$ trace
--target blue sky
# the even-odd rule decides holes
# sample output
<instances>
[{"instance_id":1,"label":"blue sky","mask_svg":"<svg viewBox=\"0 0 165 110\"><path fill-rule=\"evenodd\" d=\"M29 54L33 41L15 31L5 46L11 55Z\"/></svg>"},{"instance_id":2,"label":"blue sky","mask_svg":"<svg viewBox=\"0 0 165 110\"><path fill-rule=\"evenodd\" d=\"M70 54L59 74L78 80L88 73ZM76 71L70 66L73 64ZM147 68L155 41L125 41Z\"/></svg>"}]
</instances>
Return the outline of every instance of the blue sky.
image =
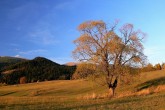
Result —
<instances>
[{"instance_id":1,"label":"blue sky","mask_svg":"<svg viewBox=\"0 0 165 110\"><path fill-rule=\"evenodd\" d=\"M148 59L152 64L165 62L165 12L165 0L0 0L0 56L12 56L21 57L29 59L32 59L37 56L42 56L52 60L58 63L63 64L67 62L74 61L71 56L72 56L72 52L75 47L73 43L73 40L80 36L77 30L77 26L81 23L88 20L102 20L108 23L112 23L113 21L117 19L120 21L119 25L130 23L134 24L136 29L139 29L148 34L144 43L145 50L144 51L148 58Z\"/></svg>"}]
</instances>

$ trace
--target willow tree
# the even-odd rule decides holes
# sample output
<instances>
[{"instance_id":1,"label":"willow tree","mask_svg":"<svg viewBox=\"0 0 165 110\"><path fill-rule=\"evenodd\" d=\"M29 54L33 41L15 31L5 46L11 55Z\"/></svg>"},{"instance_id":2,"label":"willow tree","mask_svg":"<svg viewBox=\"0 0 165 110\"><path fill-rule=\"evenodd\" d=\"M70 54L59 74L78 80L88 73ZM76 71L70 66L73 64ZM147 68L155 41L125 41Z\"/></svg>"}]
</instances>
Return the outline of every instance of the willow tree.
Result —
<instances>
[{"instance_id":1,"label":"willow tree","mask_svg":"<svg viewBox=\"0 0 165 110\"><path fill-rule=\"evenodd\" d=\"M101 21L88 21L83 23L78 26L78 30L80 31L80 35L74 42L76 46L75 51L74 49L73 54L74 58L79 60L80 61L84 61L88 62L93 63L101 67L101 74L105 74L105 81L108 88L113 91L113 96L114 94L115 88L117 87L118 77L128 73L128 72L125 71L127 66L128 67L133 67L144 63L146 57L143 52L143 46L142 42L145 36L144 32L134 30L134 28L132 24L126 24L124 25L116 31L117 25L117 23L113 23L115 24L111 26L108 26L105 22Z\"/></svg>"}]
</instances>

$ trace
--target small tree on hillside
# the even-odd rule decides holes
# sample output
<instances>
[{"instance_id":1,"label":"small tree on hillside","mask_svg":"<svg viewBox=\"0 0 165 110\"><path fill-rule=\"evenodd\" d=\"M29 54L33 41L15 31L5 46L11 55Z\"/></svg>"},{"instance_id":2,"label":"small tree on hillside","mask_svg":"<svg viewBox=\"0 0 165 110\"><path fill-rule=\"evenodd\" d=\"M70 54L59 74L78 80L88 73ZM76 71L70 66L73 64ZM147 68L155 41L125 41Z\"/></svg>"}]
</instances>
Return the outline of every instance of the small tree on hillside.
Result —
<instances>
[{"instance_id":1,"label":"small tree on hillside","mask_svg":"<svg viewBox=\"0 0 165 110\"><path fill-rule=\"evenodd\" d=\"M165 69L165 63L162 63L162 67L161 65L162 69Z\"/></svg>"},{"instance_id":2,"label":"small tree on hillside","mask_svg":"<svg viewBox=\"0 0 165 110\"><path fill-rule=\"evenodd\" d=\"M142 72L144 72L155 71L155 70L154 66L150 63L146 65L146 66L142 68Z\"/></svg>"},{"instance_id":3,"label":"small tree on hillside","mask_svg":"<svg viewBox=\"0 0 165 110\"><path fill-rule=\"evenodd\" d=\"M160 64L160 63L156 64L155 64L154 68L157 70L161 70L162 68Z\"/></svg>"},{"instance_id":4,"label":"small tree on hillside","mask_svg":"<svg viewBox=\"0 0 165 110\"><path fill-rule=\"evenodd\" d=\"M75 72L72 77L72 79L82 79L86 78L90 75L93 75L95 73L96 67L96 66L90 63L88 63L82 62L84 63L79 63L77 66L77 68Z\"/></svg>"},{"instance_id":5,"label":"small tree on hillside","mask_svg":"<svg viewBox=\"0 0 165 110\"><path fill-rule=\"evenodd\" d=\"M27 82L27 78L24 76L22 77L20 77L20 84L25 84Z\"/></svg>"},{"instance_id":6,"label":"small tree on hillside","mask_svg":"<svg viewBox=\"0 0 165 110\"><path fill-rule=\"evenodd\" d=\"M78 29L81 33L80 37L77 38L74 42L76 46L76 48L73 52L73 54L74 58L79 60L80 61L86 61L100 66L101 73L105 75L105 80L108 88L112 90L114 95L115 88L117 87L118 77L123 75L127 73L128 71L124 67L128 66L134 67L145 62L146 57L143 53L143 46L142 42L144 37L145 36L143 32L139 31L134 31L134 28L132 24L126 24L119 29L119 32L115 32L115 29L117 25L117 23L116 23L110 27L108 27L106 23L102 21L88 21L79 25Z\"/></svg>"}]
</instances>

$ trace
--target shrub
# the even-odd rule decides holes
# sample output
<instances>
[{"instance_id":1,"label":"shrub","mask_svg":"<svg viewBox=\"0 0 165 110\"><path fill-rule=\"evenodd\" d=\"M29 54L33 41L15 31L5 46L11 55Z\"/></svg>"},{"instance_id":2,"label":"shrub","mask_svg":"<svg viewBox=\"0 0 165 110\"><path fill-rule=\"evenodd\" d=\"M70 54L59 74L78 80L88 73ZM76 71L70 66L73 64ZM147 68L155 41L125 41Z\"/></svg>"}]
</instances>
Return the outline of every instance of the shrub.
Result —
<instances>
[{"instance_id":1,"label":"shrub","mask_svg":"<svg viewBox=\"0 0 165 110\"><path fill-rule=\"evenodd\" d=\"M96 66L94 64L86 63L85 62L83 63L78 64L77 68L75 72L72 76L72 79L82 79L86 78L90 75L94 74L96 71Z\"/></svg>"},{"instance_id":2,"label":"shrub","mask_svg":"<svg viewBox=\"0 0 165 110\"><path fill-rule=\"evenodd\" d=\"M25 84L27 81L26 77L24 76L20 78L20 84Z\"/></svg>"}]
</instances>

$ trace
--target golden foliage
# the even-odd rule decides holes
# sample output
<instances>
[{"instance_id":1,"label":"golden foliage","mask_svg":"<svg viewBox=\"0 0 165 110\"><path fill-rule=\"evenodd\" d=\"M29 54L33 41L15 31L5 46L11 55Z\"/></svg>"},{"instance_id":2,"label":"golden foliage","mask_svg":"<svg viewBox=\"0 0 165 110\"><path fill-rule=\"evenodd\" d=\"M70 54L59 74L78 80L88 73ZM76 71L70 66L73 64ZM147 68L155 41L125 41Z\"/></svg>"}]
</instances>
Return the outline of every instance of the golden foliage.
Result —
<instances>
[{"instance_id":1,"label":"golden foliage","mask_svg":"<svg viewBox=\"0 0 165 110\"><path fill-rule=\"evenodd\" d=\"M72 79L83 79L90 75L94 74L96 70L96 66L94 64L88 63L82 62L84 63L79 63L77 66L77 68L75 72L72 77Z\"/></svg>"},{"instance_id":2,"label":"golden foliage","mask_svg":"<svg viewBox=\"0 0 165 110\"><path fill-rule=\"evenodd\" d=\"M157 64L153 67L157 70L161 70L162 68L160 64L159 63Z\"/></svg>"},{"instance_id":3,"label":"golden foliage","mask_svg":"<svg viewBox=\"0 0 165 110\"><path fill-rule=\"evenodd\" d=\"M104 28L105 28L105 23L104 22L100 20L101 21L87 21L83 23L78 26L78 30L79 30L82 31L80 30L91 29L95 27Z\"/></svg>"},{"instance_id":4,"label":"golden foliage","mask_svg":"<svg viewBox=\"0 0 165 110\"><path fill-rule=\"evenodd\" d=\"M81 33L80 37L75 40L74 43L76 44L76 48L73 52L73 54L74 58L79 60L80 61L86 61L91 62L100 66L101 66L100 71L102 71L102 74L106 74L106 78L105 78L110 88L113 81L112 79L116 78L122 74L126 72L130 73L129 72L131 71L126 71L124 70L126 66L130 66L131 67L145 63L146 56L143 53L143 45L142 43L144 36L143 32L134 30L134 26L131 24L126 24L121 27L118 33L115 30L117 24L113 25L109 29L106 23L102 21L87 21L79 25L78 29Z\"/></svg>"},{"instance_id":5,"label":"golden foliage","mask_svg":"<svg viewBox=\"0 0 165 110\"><path fill-rule=\"evenodd\" d=\"M135 63L138 63L144 61L145 57L145 56L143 53L143 46L141 42L142 41L144 37L142 32L136 31L133 30L133 25L131 24L127 24L121 27L120 31L122 35L120 36L118 36L114 30L114 28L117 26L113 26L108 30L105 22L101 21L88 21L79 25L78 29L81 31L82 31L81 36L74 41L77 47L76 48L73 52L73 55L76 56L76 59L83 60L94 60L95 62L99 62L95 60L97 60L104 59L107 53L108 56L106 60L109 61L109 60L113 62L109 62L111 63L115 62L116 58L119 58L120 64L123 63L123 64L131 61ZM121 56L120 58L115 55Z\"/></svg>"}]
</instances>

